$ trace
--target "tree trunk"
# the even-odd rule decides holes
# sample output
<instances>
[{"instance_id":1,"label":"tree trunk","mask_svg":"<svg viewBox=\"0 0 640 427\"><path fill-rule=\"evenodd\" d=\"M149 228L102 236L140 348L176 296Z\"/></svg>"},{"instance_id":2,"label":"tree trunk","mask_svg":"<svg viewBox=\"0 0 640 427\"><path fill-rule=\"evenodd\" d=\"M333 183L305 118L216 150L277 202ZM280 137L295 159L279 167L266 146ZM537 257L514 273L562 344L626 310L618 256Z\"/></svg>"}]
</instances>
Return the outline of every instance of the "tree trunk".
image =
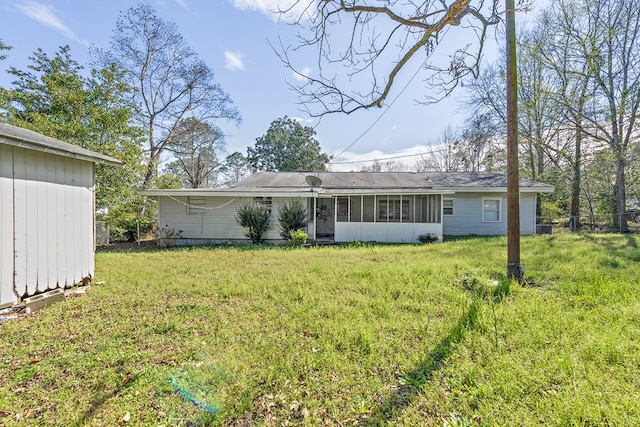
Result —
<instances>
[{"instance_id":1,"label":"tree trunk","mask_svg":"<svg viewBox=\"0 0 640 427\"><path fill-rule=\"evenodd\" d=\"M581 149L582 139L581 122L576 127L575 157L573 164L573 171L571 193L570 222L570 230L577 233L580 229L580 194L581 172Z\"/></svg>"},{"instance_id":2,"label":"tree trunk","mask_svg":"<svg viewBox=\"0 0 640 427\"><path fill-rule=\"evenodd\" d=\"M521 281L523 277L523 271L520 261L520 223L519 192L518 145L517 85L517 72L514 0L506 0L506 59L507 125L507 233L508 249L507 278Z\"/></svg>"},{"instance_id":3,"label":"tree trunk","mask_svg":"<svg viewBox=\"0 0 640 427\"><path fill-rule=\"evenodd\" d=\"M619 158L622 156L618 156L615 163L616 175L615 198L614 223L614 229L622 233L629 232L628 228L627 219L625 214L626 210L626 196L625 185L626 181L625 176L625 162L624 158Z\"/></svg>"}]
</instances>

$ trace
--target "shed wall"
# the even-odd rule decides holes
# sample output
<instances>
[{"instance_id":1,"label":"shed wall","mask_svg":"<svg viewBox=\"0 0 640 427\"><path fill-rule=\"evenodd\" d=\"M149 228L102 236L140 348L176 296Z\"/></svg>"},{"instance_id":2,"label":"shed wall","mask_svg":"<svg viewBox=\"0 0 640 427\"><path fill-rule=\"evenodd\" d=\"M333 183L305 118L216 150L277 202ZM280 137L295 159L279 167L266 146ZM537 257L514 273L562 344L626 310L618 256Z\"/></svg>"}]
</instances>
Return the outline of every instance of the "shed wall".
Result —
<instances>
[{"instance_id":1,"label":"shed wall","mask_svg":"<svg viewBox=\"0 0 640 427\"><path fill-rule=\"evenodd\" d=\"M13 155L11 147L0 144L0 305L16 303L17 297L13 289L13 262L14 258L13 247Z\"/></svg>"},{"instance_id":2,"label":"shed wall","mask_svg":"<svg viewBox=\"0 0 640 427\"><path fill-rule=\"evenodd\" d=\"M2 224L6 215L5 206L13 205L12 228L9 232L7 225L2 225L3 236L11 232L12 239L2 238L2 304L9 297L14 303L17 298L60 287L71 286L94 274L94 174L93 163L16 147L1 145L2 153ZM5 273L9 265L5 253L10 253L12 279ZM10 280L11 296L6 295ZM11 170L11 174L5 173L4 169ZM11 240L10 247L5 241ZM11 194L6 193L11 186Z\"/></svg>"}]
</instances>

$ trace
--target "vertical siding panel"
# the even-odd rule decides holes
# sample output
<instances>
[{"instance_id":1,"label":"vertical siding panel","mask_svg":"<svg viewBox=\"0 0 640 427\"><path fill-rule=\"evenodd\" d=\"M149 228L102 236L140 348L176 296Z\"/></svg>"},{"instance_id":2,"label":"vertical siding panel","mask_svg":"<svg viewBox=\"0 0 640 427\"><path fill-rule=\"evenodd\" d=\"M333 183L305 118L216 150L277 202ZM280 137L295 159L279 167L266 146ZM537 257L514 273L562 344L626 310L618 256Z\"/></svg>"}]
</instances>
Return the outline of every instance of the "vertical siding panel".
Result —
<instances>
[{"instance_id":1,"label":"vertical siding panel","mask_svg":"<svg viewBox=\"0 0 640 427\"><path fill-rule=\"evenodd\" d=\"M78 210L81 216L82 230L76 250L80 252L82 263L80 267L80 276L76 278L76 282L89 275L93 276L93 270L92 266L94 233L93 228L93 218L94 214L93 209L92 183L93 179L93 164L83 161L81 162L77 161L77 166L78 177L77 181L78 185L77 189L79 196L80 205Z\"/></svg>"},{"instance_id":2,"label":"vertical siding panel","mask_svg":"<svg viewBox=\"0 0 640 427\"><path fill-rule=\"evenodd\" d=\"M50 191L50 184L47 179L47 159L50 155L35 152L36 162L36 186L37 190L36 199L36 224L35 224L37 235L37 277L38 291L44 291L52 287L49 279L48 262L49 244L47 227L48 223L49 208L47 195Z\"/></svg>"},{"instance_id":3,"label":"vertical siding panel","mask_svg":"<svg viewBox=\"0 0 640 427\"><path fill-rule=\"evenodd\" d=\"M47 199L47 213L46 217L47 229L48 254L47 258L48 264L48 276L47 280L50 287L58 287L58 250L57 246L59 221L58 220L58 201L57 196L58 188L56 171L61 159L57 156L47 156L46 165L46 175L45 179L48 184Z\"/></svg>"},{"instance_id":4,"label":"vertical siding panel","mask_svg":"<svg viewBox=\"0 0 640 427\"><path fill-rule=\"evenodd\" d=\"M25 151L25 175L26 179L25 183L26 211L26 222L25 226L26 232L26 279L29 295L35 294L38 289L38 219L39 215L38 202L37 162L37 157L38 153L33 151Z\"/></svg>"},{"instance_id":5,"label":"vertical siding panel","mask_svg":"<svg viewBox=\"0 0 640 427\"><path fill-rule=\"evenodd\" d=\"M79 237L81 230L81 223L78 221L79 217L77 212L79 207L78 198L76 188L77 166L72 159L65 159L67 174L66 172L67 184L65 188L67 204L65 209L67 225L67 233L65 237L68 268L67 275L66 286L72 286L80 275L79 268L81 260L76 257L75 249L80 241Z\"/></svg>"},{"instance_id":6,"label":"vertical siding panel","mask_svg":"<svg viewBox=\"0 0 640 427\"><path fill-rule=\"evenodd\" d=\"M26 193L25 172L26 168L25 159L25 150L14 147L14 234L15 244L14 248L15 272L14 286L19 297L27 292L27 281L26 272L27 268L26 251L27 242L26 227L26 217L27 213L26 202Z\"/></svg>"},{"instance_id":7,"label":"vertical siding panel","mask_svg":"<svg viewBox=\"0 0 640 427\"><path fill-rule=\"evenodd\" d=\"M57 260L58 282L59 286L63 287L66 285L68 273L68 264L67 244L66 239L68 231L67 209L64 209L68 202L67 197L66 186L67 176L67 166L65 158L59 158L57 164L56 177L57 187L56 191L57 195L57 202L56 206L58 223L57 242L57 250L58 256Z\"/></svg>"},{"instance_id":8,"label":"vertical siding panel","mask_svg":"<svg viewBox=\"0 0 640 427\"><path fill-rule=\"evenodd\" d=\"M14 249L13 226L14 222L13 213L13 148L4 145L0 145L0 305L17 302L17 298L14 292L13 287L14 271L13 267L14 259Z\"/></svg>"}]
</instances>

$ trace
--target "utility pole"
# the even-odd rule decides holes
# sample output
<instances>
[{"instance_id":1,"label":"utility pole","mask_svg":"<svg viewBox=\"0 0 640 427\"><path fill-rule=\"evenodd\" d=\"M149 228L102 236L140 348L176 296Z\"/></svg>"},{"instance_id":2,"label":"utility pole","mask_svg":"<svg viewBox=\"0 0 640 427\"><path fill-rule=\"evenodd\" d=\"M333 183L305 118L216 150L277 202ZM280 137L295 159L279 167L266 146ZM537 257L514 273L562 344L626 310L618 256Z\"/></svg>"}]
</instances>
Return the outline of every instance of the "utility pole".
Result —
<instances>
[{"instance_id":1,"label":"utility pole","mask_svg":"<svg viewBox=\"0 0 640 427\"><path fill-rule=\"evenodd\" d=\"M524 273L520 261L520 210L518 148L517 77L516 43L515 30L515 9L514 0L506 0L506 73L507 115L507 233L508 247L507 278L522 281Z\"/></svg>"}]
</instances>

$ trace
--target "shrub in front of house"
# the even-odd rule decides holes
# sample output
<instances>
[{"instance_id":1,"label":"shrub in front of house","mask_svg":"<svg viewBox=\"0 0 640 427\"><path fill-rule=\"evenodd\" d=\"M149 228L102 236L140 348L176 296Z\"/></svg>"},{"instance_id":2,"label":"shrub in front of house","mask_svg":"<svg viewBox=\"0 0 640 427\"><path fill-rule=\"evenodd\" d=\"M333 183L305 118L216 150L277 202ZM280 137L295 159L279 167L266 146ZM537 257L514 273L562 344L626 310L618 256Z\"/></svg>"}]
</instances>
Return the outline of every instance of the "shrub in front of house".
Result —
<instances>
[{"instance_id":1,"label":"shrub in front of house","mask_svg":"<svg viewBox=\"0 0 640 427\"><path fill-rule=\"evenodd\" d=\"M177 239L182 238L182 230L177 230L170 228L166 225L159 229L156 234L156 243L159 248L164 248L173 247L176 243Z\"/></svg>"},{"instance_id":2,"label":"shrub in front of house","mask_svg":"<svg viewBox=\"0 0 640 427\"><path fill-rule=\"evenodd\" d=\"M419 236L418 235L418 240L422 243L431 243L436 242L439 240L439 236L436 234L430 233L426 233L428 234L423 234Z\"/></svg>"},{"instance_id":3,"label":"shrub in front of house","mask_svg":"<svg viewBox=\"0 0 640 427\"><path fill-rule=\"evenodd\" d=\"M280 229L280 234L283 239L287 241L291 241L292 237L291 233L297 230L304 230L307 225L307 213L305 207L298 201L292 201L294 202L284 204L280 209L278 217Z\"/></svg>"},{"instance_id":4,"label":"shrub in front of house","mask_svg":"<svg viewBox=\"0 0 640 427\"><path fill-rule=\"evenodd\" d=\"M269 222L271 213L269 207L263 204L257 203L247 203L238 207L236 219L239 225L247 229L244 235L249 238L253 244L257 244L261 243L264 235L267 231L269 227Z\"/></svg>"},{"instance_id":5,"label":"shrub in front of house","mask_svg":"<svg viewBox=\"0 0 640 427\"><path fill-rule=\"evenodd\" d=\"M290 233L290 243L292 247L299 247L303 245L307 242L307 238L308 238L307 234L304 230L300 229L296 229L298 230L292 230Z\"/></svg>"}]
</instances>

